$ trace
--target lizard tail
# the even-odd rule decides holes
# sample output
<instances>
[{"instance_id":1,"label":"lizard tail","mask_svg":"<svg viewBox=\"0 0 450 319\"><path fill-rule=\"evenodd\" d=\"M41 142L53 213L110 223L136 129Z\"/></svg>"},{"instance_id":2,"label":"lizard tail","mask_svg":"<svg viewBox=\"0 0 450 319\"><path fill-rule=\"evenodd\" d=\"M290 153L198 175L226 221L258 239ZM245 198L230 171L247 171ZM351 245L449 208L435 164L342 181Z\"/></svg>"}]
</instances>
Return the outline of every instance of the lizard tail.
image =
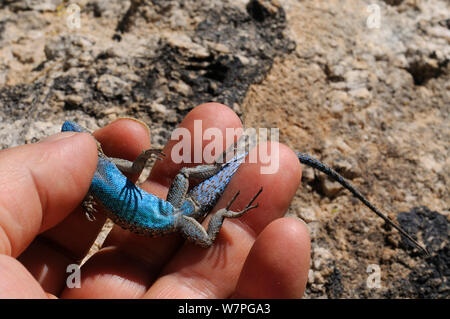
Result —
<instances>
[{"instance_id":1,"label":"lizard tail","mask_svg":"<svg viewBox=\"0 0 450 319\"><path fill-rule=\"evenodd\" d=\"M414 239L403 229L384 214L377 208L349 182L337 172L323 163L314 158L309 155L304 153L296 152L300 162L306 165L319 170L339 183L345 188L349 191L373 212L380 217L387 223L396 229L404 236L408 239L418 248L429 256L430 255L427 249L422 246Z\"/></svg>"}]
</instances>

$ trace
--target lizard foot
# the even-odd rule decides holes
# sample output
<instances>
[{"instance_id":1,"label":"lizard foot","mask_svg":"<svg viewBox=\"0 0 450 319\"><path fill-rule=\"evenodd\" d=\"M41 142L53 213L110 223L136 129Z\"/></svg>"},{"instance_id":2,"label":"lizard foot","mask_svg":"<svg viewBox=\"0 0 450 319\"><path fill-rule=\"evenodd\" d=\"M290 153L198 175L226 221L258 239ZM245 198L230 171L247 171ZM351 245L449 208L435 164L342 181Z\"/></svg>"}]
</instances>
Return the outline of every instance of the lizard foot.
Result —
<instances>
[{"instance_id":1,"label":"lizard foot","mask_svg":"<svg viewBox=\"0 0 450 319\"><path fill-rule=\"evenodd\" d=\"M221 228L225 218L236 218L241 216L251 209L258 207L258 204L253 205L253 203L262 191L264 189L261 187L244 209L240 211L236 212L229 210L229 209L239 194L239 192L236 193L225 208L218 210L212 217L208 225L207 231L197 220L189 216L182 216L179 228L183 235L189 240L202 247L210 247L214 242Z\"/></svg>"}]
</instances>

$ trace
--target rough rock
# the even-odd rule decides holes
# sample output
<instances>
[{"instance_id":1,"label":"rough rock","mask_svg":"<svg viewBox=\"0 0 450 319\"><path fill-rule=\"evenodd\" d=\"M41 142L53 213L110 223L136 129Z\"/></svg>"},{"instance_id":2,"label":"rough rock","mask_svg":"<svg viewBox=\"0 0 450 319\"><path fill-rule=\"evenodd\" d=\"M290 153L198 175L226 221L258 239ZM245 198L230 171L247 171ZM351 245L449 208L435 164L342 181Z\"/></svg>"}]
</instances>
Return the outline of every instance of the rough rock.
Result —
<instances>
[{"instance_id":1,"label":"rough rock","mask_svg":"<svg viewBox=\"0 0 450 319\"><path fill-rule=\"evenodd\" d=\"M7 0L0 3L0 148L34 142L59 130L62 120L73 119L93 130L121 116L140 118L151 127L154 145L164 144L173 128L194 105L209 101L217 101L228 105L238 112L247 127L279 127L281 141L298 150L309 153L329 164L345 176L390 216L418 235L420 240L430 248L432 256L426 260L409 248L394 230L386 228L381 221L344 190L328 191L321 188L321 174L307 169L289 213L305 218L312 236L312 263L305 297L311 298L448 298L448 240L450 165L449 159L450 121L450 38L448 1L382 0L327 1L211 0L139 0L80 0L80 29L72 28L62 1ZM381 288L369 288L367 282L369 265L379 265L381 272ZM379 10L379 25L374 27L370 23L374 8Z\"/></svg>"}]
</instances>

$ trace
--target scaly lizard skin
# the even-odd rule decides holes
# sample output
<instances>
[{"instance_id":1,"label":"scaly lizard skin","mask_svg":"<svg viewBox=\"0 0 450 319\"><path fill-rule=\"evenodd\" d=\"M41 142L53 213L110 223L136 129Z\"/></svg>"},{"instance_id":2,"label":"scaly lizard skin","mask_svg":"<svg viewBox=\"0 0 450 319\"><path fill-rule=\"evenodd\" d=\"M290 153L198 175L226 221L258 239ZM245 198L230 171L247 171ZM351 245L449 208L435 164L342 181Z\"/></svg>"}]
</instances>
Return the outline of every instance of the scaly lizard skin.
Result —
<instances>
[{"instance_id":1,"label":"scaly lizard skin","mask_svg":"<svg viewBox=\"0 0 450 319\"><path fill-rule=\"evenodd\" d=\"M245 159L246 153L237 155L230 160L223 164L201 165L189 168L182 168L175 178L169 190L167 200L163 200L142 190L127 178L122 172L140 173L143 169L147 160L153 155L163 154L153 149L143 151L134 162L107 157L98 145L98 164L90 188L90 192L106 209L107 216L120 226L135 233L152 236L159 236L164 234L178 231L187 239L203 247L208 247L212 245L220 229L225 218L237 218L258 205L252 205L263 189L261 188L242 211L236 212L228 210L240 192L238 192L225 208L218 210L212 217L206 230L200 223L215 205L236 171ZM296 152L298 158L301 163L319 170L338 182L366 205L370 209L412 242L417 247L428 255L428 251L366 199L359 191L334 170L307 154ZM62 131L87 132L82 126L70 121L65 121L62 127ZM189 178L196 178L205 180L188 192L189 184ZM231 147L236 148L236 144Z\"/></svg>"}]
</instances>

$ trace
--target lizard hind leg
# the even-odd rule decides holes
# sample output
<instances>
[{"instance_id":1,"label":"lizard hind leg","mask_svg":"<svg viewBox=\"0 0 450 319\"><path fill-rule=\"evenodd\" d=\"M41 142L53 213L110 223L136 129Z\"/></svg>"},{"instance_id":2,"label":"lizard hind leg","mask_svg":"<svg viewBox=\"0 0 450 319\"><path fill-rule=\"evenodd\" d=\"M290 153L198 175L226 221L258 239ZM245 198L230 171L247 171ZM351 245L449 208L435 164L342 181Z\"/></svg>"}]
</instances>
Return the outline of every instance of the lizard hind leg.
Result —
<instances>
[{"instance_id":1,"label":"lizard hind leg","mask_svg":"<svg viewBox=\"0 0 450 319\"><path fill-rule=\"evenodd\" d=\"M189 187L189 179L194 178L202 180L208 179L218 173L222 169L222 164L209 164L205 165L200 165L193 167L183 167L175 177L173 181L170 186L166 200L174 206L174 207L179 208L185 200Z\"/></svg>"},{"instance_id":2,"label":"lizard hind leg","mask_svg":"<svg viewBox=\"0 0 450 319\"><path fill-rule=\"evenodd\" d=\"M250 210L258 207L258 204L253 205L253 203L262 191L262 187L261 187L244 209L240 211L236 212L229 209L239 194L239 192L237 192L227 205L226 207L219 210L214 214L209 222L207 230L196 220L190 216L180 215L180 221L179 228L184 237L198 245L206 248L211 246L214 242L221 228L225 218L238 218Z\"/></svg>"}]
</instances>

